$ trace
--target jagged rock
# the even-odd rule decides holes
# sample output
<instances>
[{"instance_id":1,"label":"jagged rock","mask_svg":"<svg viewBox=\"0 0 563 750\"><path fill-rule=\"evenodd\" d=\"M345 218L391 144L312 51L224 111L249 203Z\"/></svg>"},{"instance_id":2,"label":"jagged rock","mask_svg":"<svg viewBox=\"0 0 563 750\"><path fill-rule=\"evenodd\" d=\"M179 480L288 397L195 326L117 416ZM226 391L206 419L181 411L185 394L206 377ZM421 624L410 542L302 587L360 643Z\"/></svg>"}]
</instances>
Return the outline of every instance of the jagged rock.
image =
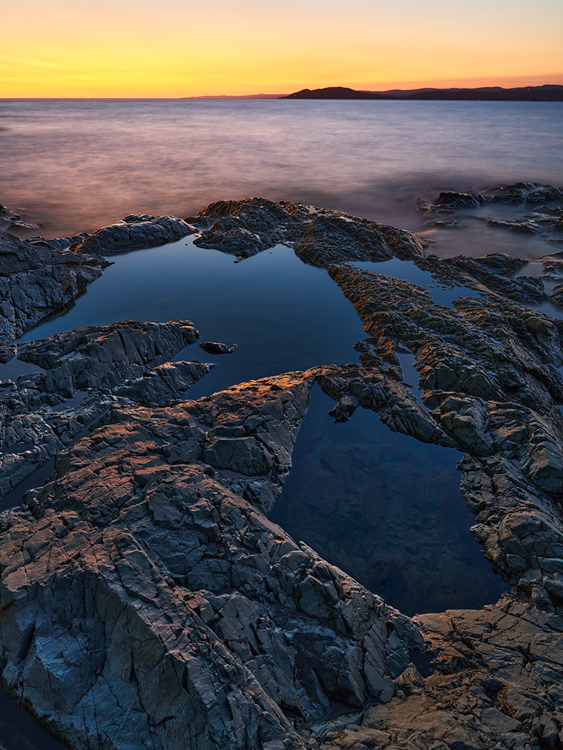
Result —
<instances>
[{"instance_id":1,"label":"jagged rock","mask_svg":"<svg viewBox=\"0 0 563 750\"><path fill-rule=\"evenodd\" d=\"M107 264L103 261L86 256L78 260L73 254L51 249L34 247L6 233L0 233L0 342L5 342L18 336L52 312L71 304L76 297L80 295L91 282L100 277L104 268Z\"/></svg>"},{"instance_id":2,"label":"jagged rock","mask_svg":"<svg viewBox=\"0 0 563 750\"><path fill-rule=\"evenodd\" d=\"M69 237L48 239L39 236L30 238L26 242L36 248L44 248L57 251L64 251L71 250L73 247L87 239L90 235L84 232Z\"/></svg>"},{"instance_id":3,"label":"jagged rock","mask_svg":"<svg viewBox=\"0 0 563 750\"><path fill-rule=\"evenodd\" d=\"M453 213L459 211L477 208L483 205L495 203L520 206L541 204L563 200L563 189L551 186L528 182L522 182L504 186L499 186L485 190L481 193L466 193L451 191L445 191L440 193L437 198L430 202L423 201L419 199L417 203L418 209L427 213Z\"/></svg>"},{"instance_id":4,"label":"jagged rock","mask_svg":"<svg viewBox=\"0 0 563 750\"><path fill-rule=\"evenodd\" d=\"M194 233L194 228L182 220L171 216L157 217L146 215L129 215L120 222L101 228L83 240L73 245L73 253L85 253L97 255L108 255L137 249L153 247L175 241Z\"/></svg>"},{"instance_id":5,"label":"jagged rock","mask_svg":"<svg viewBox=\"0 0 563 750\"><path fill-rule=\"evenodd\" d=\"M39 372L21 376L0 392L0 493L4 495L42 465L102 413L110 403L109 390L128 378L140 378L140 382L130 383L121 395L156 403L179 399L190 385L209 370L209 366L189 362L167 369L164 363L187 345L195 342L199 334L189 321L174 321L162 324L129 322L103 326L91 326L18 345L18 358L45 368ZM141 377L157 365L153 377ZM173 392L178 385L182 390Z\"/></svg>"},{"instance_id":6,"label":"jagged rock","mask_svg":"<svg viewBox=\"0 0 563 750\"><path fill-rule=\"evenodd\" d=\"M208 353L215 354L229 354L234 352L237 348L237 344L230 346L223 343L207 341L199 344L202 349Z\"/></svg>"},{"instance_id":7,"label":"jagged rock","mask_svg":"<svg viewBox=\"0 0 563 750\"><path fill-rule=\"evenodd\" d=\"M549 296L549 300L557 307L563 308L563 284L557 284L552 291Z\"/></svg>"},{"instance_id":8,"label":"jagged rock","mask_svg":"<svg viewBox=\"0 0 563 750\"><path fill-rule=\"evenodd\" d=\"M128 382L113 390L115 394L143 405L155 407L166 406L182 398L190 387L213 368L215 364L194 362L167 362L147 372L140 378Z\"/></svg>"},{"instance_id":9,"label":"jagged rock","mask_svg":"<svg viewBox=\"0 0 563 750\"><path fill-rule=\"evenodd\" d=\"M530 182L519 182L506 186L502 186L493 188L487 191L487 197L490 202L519 205L538 204L555 201L559 201L563 199L563 190L557 187Z\"/></svg>"},{"instance_id":10,"label":"jagged rock","mask_svg":"<svg viewBox=\"0 0 563 750\"><path fill-rule=\"evenodd\" d=\"M356 716L339 717L315 727L315 738L320 741L322 750L341 748L419 748L423 750L471 749L480 750L486 747L538 748L557 747L562 718L560 689L556 687L563 674L561 663L562 640L552 634L560 632L562 623L559 616L509 598L495 606L482 611L453 611L442 614L423 615L413 619L420 627L427 646L435 652L437 672L421 680L410 681L406 692L385 705L377 705Z\"/></svg>"},{"instance_id":11,"label":"jagged rock","mask_svg":"<svg viewBox=\"0 0 563 750\"><path fill-rule=\"evenodd\" d=\"M368 337L356 345L362 365L326 366L243 384L198 401L177 403L179 392L209 366L196 363L163 363L198 335L189 322L92 327L17 346L17 356L45 370L4 383L1 394L5 489L57 452L55 472L44 487L29 492L22 507L0 516L0 662L7 688L78 750L127 750L142 745L175 749L278 750L282 748L441 750L491 747L558 748L563 736L562 646L563 562L563 413L563 323L526 306L547 299L540 279L512 278L522 263L500 254L475 259L426 257L415 235L314 207L253 199L212 204L200 215L201 244L245 255L283 241L316 265L392 257L409 258L449 286L467 285L481 296L458 298L450 309L433 303L429 292L410 283L345 266L327 268L358 311ZM315 382L336 402L332 416L343 422L361 407L376 411L386 426L418 440L461 450L462 493L476 520L473 532L493 567L514 590L493 607L405 618L266 518L291 467L291 451ZM101 263L66 253L66 239L28 244L0 235L11 290L36 271L39 257L50 274L101 270ZM439 200L444 209L466 201L540 204L561 199L560 190L524 183L468 198L455 193ZM14 301L6 341L56 299L44 293L37 301ZM398 354L412 352L423 392L422 403L404 382ZM149 217L128 217L112 240L116 248L137 224L153 224ZM74 445L66 448L94 418L104 424ZM7 362L15 351L5 344L0 355Z\"/></svg>"},{"instance_id":12,"label":"jagged rock","mask_svg":"<svg viewBox=\"0 0 563 750\"><path fill-rule=\"evenodd\" d=\"M285 475L291 447L304 414L313 377L296 374L247 384L202 400L159 410L115 409L105 425L58 458L56 479L28 495L27 506L2 518L0 645L7 687L77 747L129 749L142 738L166 748L305 747L297 726L331 716L335 702L361 707L366 699L390 700L394 679L407 668L423 641L407 620L268 521L253 502L255 488L243 484L246 499L227 488L233 483L205 459L216 461L217 440L231 439L233 450L219 462L234 467L246 450L243 440L252 437L271 458L252 483L271 486L267 493L273 497Z\"/></svg>"},{"instance_id":13,"label":"jagged rock","mask_svg":"<svg viewBox=\"0 0 563 750\"><path fill-rule=\"evenodd\" d=\"M462 285L481 292L486 290L501 294L515 301L531 304L539 304L548 297L545 293L542 279L535 277L525 277L509 278L525 265L525 261L514 259L500 253L495 253L484 257L472 258L461 256L445 259L440 259L435 256L429 256L415 260L418 267L431 273L442 282L448 285Z\"/></svg>"},{"instance_id":14,"label":"jagged rock","mask_svg":"<svg viewBox=\"0 0 563 750\"><path fill-rule=\"evenodd\" d=\"M296 253L304 262L317 266L324 267L331 263L338 263L353 260L376 261L387 260L394 256L411 258L423 254L425 243L413 233L385 226L376 222L297 203L275 202L259 198L240 201L223 201L212 204L202 211L200 217L215 220L211 228L204 230L194 243L200 247L213 248L242 257L248 257L281 243L294 247Z\"/></svg>"},{"instance_id":15,"label":"jagged rock","mask_svg":"<svg viewBox=\"0 0 563 750\"><path fill-rule=\"evenodd\" d=\"M378 412L380 418L390 429L416 438L424 442L433 443L447 447L456 447L457 443L445 434L436 423L420 405L408 387L385 372L351 366L317 368L311 372L316 372L316 378L324 391L338 402L333 415L337 421L345 421L351 416L357 405Z\"/></svg>"},{"instance_id":16,"label":"jagged rock","mask_svg":"<svg viewBox=\"0 0 563 750\"><path fill-rule=\"evenodd\" d=\"M440 193L430 204L419 200L418 205L418 209L427 213L453 213L459 211L476 208L488 202L484 195L476 193L461 193L453 191L445 191Z\"/></svg>"}]
</instances>

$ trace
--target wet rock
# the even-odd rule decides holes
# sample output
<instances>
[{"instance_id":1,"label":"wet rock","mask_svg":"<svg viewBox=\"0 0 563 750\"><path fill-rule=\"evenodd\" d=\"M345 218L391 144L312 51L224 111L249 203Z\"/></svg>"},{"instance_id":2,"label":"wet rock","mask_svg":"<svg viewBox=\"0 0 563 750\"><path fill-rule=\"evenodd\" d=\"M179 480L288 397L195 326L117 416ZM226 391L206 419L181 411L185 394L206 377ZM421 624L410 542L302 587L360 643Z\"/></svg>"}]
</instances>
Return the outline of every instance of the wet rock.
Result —
<instances>
[{"instance_id":1,"label":"wet rock","mask_svg":"<svg viewBox=\"0 0 563 750\"><path fill-rule=\"evenodd\" d=\"M476 208L487 203L487 199L483 195L476 193L461 193L453 191L443 191L430 204L423 201L418 201L418 209L428 213L453 213L459 211Z\"/></svg>"},{"instance_id":2,"label":"wet rock","mask_svg":"<svg viewBox=\"0 0 563 750\"><path fill-rule=\"evenodd\" d=\"M72 254L53 249L32 246L6 233L1 233L0 241L0 341L5 342L16 337L57 309L61 309L68 305L85 290L87 286L101 275L106 263L86 255L79 260Z\"/></svg>"},{"instance_id":3,"label":"wet rock","mask_svg":"<svg viewBox=\"0 0 563 750\"><path fill-rule=\"evenodd\" d=\"M529 182L520 182L509 185L493 187L483 191L483 193L467 193L451 191L445 191L440 193L437 198L429 202L418 199L417 205L418 210L428 213L453 213L459 211L474 209L487 204L502 204L518 206L535 205L563 200L563 189L556 187Z\"/></svg>"},{"instance_id":4,"label":"wet rock","mask_svg":"<svg viewBox=\"0 0 563 750\"><path fill-rule=\"evenodd\" d=\"M524 261L499 253L495 253L490 255L476 258L461 256L445 259L440 259L435 256L429 256L415 260L418 267L431 273L444 284L453 286L461 284L477 291L482 291L486 290L500 294L516 301L531 304L539 304L548 297L545 293L542 279L533 277L513 277L513 275L525 265Z\"/></svg>"},{"instance_id":5,"label":"wet rock","mask_svg":"<svg viewBox=\"0 0 563 750\"><path fill-rule=\"evenodd\" d=\"M30 468L56 454L55 473L44 486L27 493L24 506L0 516L0 665L9 690L76 748L127 750L138 746L273 750L321 746L324 750L558 747L562 735L563 553L563 416L563 323L526 306L546 300L541 280L513 277L522 263L499 254L476 259L423 257L423 244L412 234L310 206L254 199L213 204L200 215L201 244L244 256L283 241L309 262L326 267L363 320L367 338L356 345L362 365L326 366L243 384L198 401L177 401L184 389L210 366L164 362L198 336L189 321L92 327L17 346L17 356L45 369L2 384L2 487L9 490ZM292 449L315 382L334 400L333 418L345 422L359 407L376 411L385 425L418 441L459 448L463 495L477 522L472 530L492 567L513 590L494 606L406 618L266 518L290 470ZM74 294L80 274L102 272L98 261L67 253L64 239L31 245L0 234L3 264L13 292L24 277L51 269L41 280L74 270ZM343 265L348 261L393 257L409 258L449 286L466 285L480 297L459 297L450 308L435 304L427 291L413 284ZM522 183L479 195L444 194L436 206L451 211L482 200L542 206L529 216L550 216L543 203L561 199L559 189ZM9 298L5 341L54 303L54 292ZM133 227L156 222L145 216L128 218L104 239L118 249L147 236ZM422 402L403 380L399 354L411 351L423 391ZM102 426L69 447L85 427L101 417ZM5 343L1 356L6 362L15 351Z\"/></svg>"},{"instance_id":6,"label":"wet rock","mask_svg":"<svg viewBox=\"0 0 563 750\"><path fill-rule=\"evenodd\" d=\"M73 247L87 239L90 235L84 232L68 237L62 238L46 239L42 237L33 237L27 240L27 243L36 248L43 248L52 250L65 251L69 250Z\"/></svg>"},{"instance_id":7,"label":"wet rock","mask_svg":"<svg viewBox=\"0 0 563 750\"><path fill-rule=\"evenodd\" d=\"M436 220L433 225L438 228L443 228L452 229L463 228L467 226L456 220Z\"/></svg>"},{"instance_id":8,"label":"wet rock","mask_svg":"<svg viewBox=\"0 0 563 750\"><path fill-rule=\"evenodd\" d=\"M332 413L336 421L347 421L353 413L357 405L378 412L380 418L390 429L416 438L424 442L434 443L452 448L458 444L445 434L439 426L417 401L410 388L386 372L360 368L350 365L339 367L328 367L313 369L317 381L325 392L338 402Z\"/></svg>"},{"instance_id":9,"label":"wet rock","mask_svg":"<svg viewBox=\"0 0 563 750\"><path fill-rule=\"evenodd\" d=\"M563 284L557 284L552 291L549 296L550 301L557 307L563 308Z\"/></svg>"},{"instance_id":10,"label":"wet rock","mask_svg":"<svg viewBox=\"0 0 563 750\"><path fill-rule=\"evenodd\" d=\"M501 186L493 188L487 191L487 197L490 203L501 203L511 205L534 205L543 203L563 200L563 191L561 188L532 182L520 182L505 186Z\"/></svg>"},{"instance_id":11,"label":"wet rock","mask_svg":"<svg viewBox=\"0 0 563 750\"><path fill-rule=\"evenodd\" d=\"M73 253L84 253L98 255L110 255L137 249L153 247L175 241L194 233L194 228L182 220L171 216L157 217L146 215L129 215L120 222L101 228L83 240L72 246Z\"/></svg>"},{"instance_id":12,"label":"wet rock","mask_svg":"<svg viewBox=\"0 0 563 750\"><path fill-rule=\"evenodd\" d=\"M207 341L199 344L202 349L208 353L215 354L229 354L234 352L237 348L237 344L230 346L223 343Z\"/></svg>"},{"instance_id":13,"label":"wet rock","mask_svg":"<svg viewBox=\"0 0 563 750\"><path fill-rule=\"evenodd\" d=\"M186 346L195 342L199 335L190 321L172 321L160 324L128 321L103 326L89 326L58 334L49 339L40 339L18 346L18 355L21 360L45 367L46 372L24 377L19 382L27 387L46 392L55 392L61 388L61 384L67 382L71 389L82 389L94 387L112 387L125 378L143 374L147 369L165 362Z\"/></svg>"}]
</instances>

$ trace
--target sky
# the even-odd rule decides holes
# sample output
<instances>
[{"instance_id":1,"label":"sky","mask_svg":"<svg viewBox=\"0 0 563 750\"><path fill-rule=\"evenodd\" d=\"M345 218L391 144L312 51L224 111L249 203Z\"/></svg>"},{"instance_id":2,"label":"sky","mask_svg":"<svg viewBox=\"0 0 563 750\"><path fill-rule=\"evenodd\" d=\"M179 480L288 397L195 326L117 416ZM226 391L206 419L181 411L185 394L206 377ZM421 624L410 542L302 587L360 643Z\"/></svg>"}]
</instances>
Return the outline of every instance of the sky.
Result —
<instances>
[{"instance_id":1,"label":"sky","mask_svg":"<svg viewBox=\"0 0 563 750\"><path fill-rule=\"evenodd\" d=\"M208 95L283 94L307 88L338 85L371 90L398 88L493 85L516 86L563 82L563 1L551 0L426 0L272 0L211 0L207 3L181 0L0 0L2 31L0 46L0 97L178 97Z\"/></svg>"}]
</instances>

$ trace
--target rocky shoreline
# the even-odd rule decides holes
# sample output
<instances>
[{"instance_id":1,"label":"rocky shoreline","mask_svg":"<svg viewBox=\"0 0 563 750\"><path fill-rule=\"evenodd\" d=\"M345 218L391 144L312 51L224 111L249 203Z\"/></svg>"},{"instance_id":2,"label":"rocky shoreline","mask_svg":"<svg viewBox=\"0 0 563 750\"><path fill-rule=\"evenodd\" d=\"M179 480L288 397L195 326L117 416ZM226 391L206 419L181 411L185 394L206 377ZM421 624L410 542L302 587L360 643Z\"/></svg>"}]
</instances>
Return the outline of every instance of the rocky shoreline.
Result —
<instances>
[{"instance_id":1,"label":"rocky shoreline","mask_svg":"<svg viewBox=\"0 0 563 750\"><path fill-rule=\"evenodd\" d=\"M563 415L563 321L538 309L557 299L559 263L556 253L543 260L543 276L526 277L524 263L504 255L439 260L415 234L333 211L292 203L252 199L214 203L192 218L131 216L90 236L24 242L0 233L3 314L2 363L18 361L36 369L1 383L0 484L6 510L0 517L0 666L4 688L73 749L163 748L378 750L510 748L561 748L563 741ZM291 470L292 450L314 385L333 399L332 417L338 422L353 420L356 409L372 410L389 429L418 441L459 450L462 494L476 519L473 536L511 592L482 609L405 616L267 519ZM14 342L25 330L74 301L105 269L104 256L190 236L199 248L215 248L244 260L279 243L291 246L301 261L325 270L356 309L368 336L355 346L358 362L339 366L322 362L307 371L275 374L191 401L188 388L211 369L212 363L170 360L199 337L196 321L124 322L84 328L29 342ZM430 290L377 271L377 264L392 260L425 270L443 287L464 287L450 307L435 303ZM501 189L504 199L533 204L543 216L560 217L562 190L523 183ZM453 213L481 200L473 195L443 194L424 211ZM55 462L49 478L24 493L18 489L50 460ZM413 356L421 394L405 382L401 356ZM207 341L212 356L235 347Z\"/></svg>"}]
</instances>

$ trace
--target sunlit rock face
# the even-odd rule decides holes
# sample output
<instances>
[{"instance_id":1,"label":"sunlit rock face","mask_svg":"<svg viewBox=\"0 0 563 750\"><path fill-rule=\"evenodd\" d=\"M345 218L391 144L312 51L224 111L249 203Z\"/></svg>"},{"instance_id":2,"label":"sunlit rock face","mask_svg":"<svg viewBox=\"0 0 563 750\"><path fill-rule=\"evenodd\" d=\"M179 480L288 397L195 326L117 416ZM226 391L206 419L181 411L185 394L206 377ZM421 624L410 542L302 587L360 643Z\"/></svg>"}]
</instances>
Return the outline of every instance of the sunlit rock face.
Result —
<instances>
[{"instance_id":1,"label":"sunlit rock face","mask_svg":"<svg viewBox=\"0 0 563 750\"><path fill-rule=\"evenodd\" d=\"M177 363L171 366L166 361L186 346L196 341L199 334L189 321L174 321L163 324L128 322L102 326L92 326L17 345L18 361L35 365L37 371L3 383L0 392L0 412L2 419L0 430L0 492L5 495L77 436L108 408L116 397L156 405L162 401L174 399L209 370L210 366L197 363Z\"/></svg>"},{"instance_id":2,"label":"sunlit rock face","mask_svg":"<svg viewBox=\"0 0 563 750\"><path fill-rule=\"evenodd\" d=\"M497 253L473 260L424 257L424 244L411 234L337 213L296 204L251 200L213 204L185 225L200 227L198 243L244 257L285 241L304 261L325 269L359 314L367 335L350 353L360 363L338 366L321 362L313 369L249 381L199 400L186 400L186 388L211 369L208 363L167 361L199 336L189 320L157 324L129 322L78 330L17 346L19 360L40 368L13 381L3 420L3 439L29 460L30 443L57 459L46 483L27 492L22 505L0 515L0 665L6 688L74 749L129 750L136 747L247 750L317 747L326 750L395 749L558 748L563 740L563 521L560 498L563 487L563 323L531 307L546 304L544 282L515 276L522 264ZM417 445L460 452L461 490L476 520L473 532L493 568L511 590L500 601L476 610L450 610L407 617L268 519L292 467L292 451L314 387L331 397L335 423L353 422L358 409L376 411L382 424ZM350 265L391 259L427 273L443 286L468 288L449 307L437 303L430 288ZM9 240L14 264L32 251ZM406 377L405 355L413 360L418 382ZM11 343L3 354L6 362L17 350ZM81 427L96 422L77 443Z\"/></svg>"},{"instance_id":3,"label":"sunlit rock face","mask_svg":"<svg viewBox=\"0 0 563 750\"><path fill-rule=\"evenodd\" d=\"M27 497L26 508L4 516L2 555L2 650L7 684L77 746L130 747L140 738L163 747L302 746L290 717L300 724L329 717L338 703L358 707L371 700L388 700L393 693L393 679L409 665L412 652L421 651L421 638L408 620L268 521L261 511L271 505L290 466L291 447L305 410L314 376L297 374L249 384L200 401L160 410L116 409L109 422L58 459L56 479ZM131 707L124 723L123 705Z\"/></svg>"}]
</instances>

